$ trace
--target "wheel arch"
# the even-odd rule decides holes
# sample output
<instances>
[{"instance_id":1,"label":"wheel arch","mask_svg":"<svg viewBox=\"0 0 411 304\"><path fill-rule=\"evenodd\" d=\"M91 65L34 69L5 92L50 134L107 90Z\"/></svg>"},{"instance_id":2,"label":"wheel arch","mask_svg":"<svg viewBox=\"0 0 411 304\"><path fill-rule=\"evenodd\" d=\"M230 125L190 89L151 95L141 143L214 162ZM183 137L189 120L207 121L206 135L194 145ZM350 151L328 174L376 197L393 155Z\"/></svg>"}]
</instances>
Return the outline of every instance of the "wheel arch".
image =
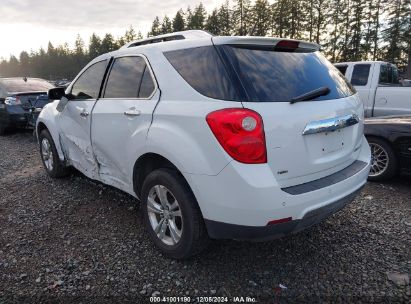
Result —
<instances>
[{"instance_id":1,"label":"wheel arch","mask_svg":"<svg viewBox=\"0 0 411 304\"><path fill-rule=\"evenodd\" d=\"M162 168L167 168L176 171L180 175L181 175L184 180L192 192L191 188L183 174L181 170L179 170L175 164L165 157L157 153L151 152L147 152L139 157L136 161L134 165L133 172L133 189L136 195L141 199L141 189L145 179L151 172L157 169Z\"/></svg>"},{"instance_id":2,"label":"wheel arch","mask_svg":"<svg viewBox=\"0 0 411 304\"><path fill-rule=\"evenodd\" d=\"M36 127L36 131L37 139L39 139L40 134L43 130L47 130L51 135L56 147L60 160L64 161L65 157L63 152L61 148L60 140L58 132L49 127L50 124L46 121L40 118L37 122Z\"/></svg>"}]
</instances>

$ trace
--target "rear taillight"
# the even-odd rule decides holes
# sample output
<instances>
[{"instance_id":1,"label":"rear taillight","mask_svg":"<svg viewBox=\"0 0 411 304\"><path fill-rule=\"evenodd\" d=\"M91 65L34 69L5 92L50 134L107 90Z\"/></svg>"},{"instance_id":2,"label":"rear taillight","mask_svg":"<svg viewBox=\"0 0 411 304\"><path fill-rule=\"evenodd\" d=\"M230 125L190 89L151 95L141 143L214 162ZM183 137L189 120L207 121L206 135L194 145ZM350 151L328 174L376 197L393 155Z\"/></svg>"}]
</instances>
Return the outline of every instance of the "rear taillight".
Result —
<instances>
[{"instance_id":1,"label":"rear taillight","mask_svg":"<svg viewBox=\"0 0 411 304\"><path fill-rule=\"evenodd\" d=\"M266 145L262 117L254 111L247 109L240 109L233 108L231 109L225 109L216 111L208 114L206 118L207 122L218 141L227 153L234 159L240 162L250 164L266 163L267 161Z\"/></svg>"},{"instance_id":2,"label":"rear taillight","mask_svg":"<svg viewBox=\"0 0 411 304\"><path fill-rule=\"evenodd\" d=\"M5 104L10 105L19 105L21 104L20 97L18 96L14 96L16 97L6 97L5 100Z\"/></svg>"}]
</instances>

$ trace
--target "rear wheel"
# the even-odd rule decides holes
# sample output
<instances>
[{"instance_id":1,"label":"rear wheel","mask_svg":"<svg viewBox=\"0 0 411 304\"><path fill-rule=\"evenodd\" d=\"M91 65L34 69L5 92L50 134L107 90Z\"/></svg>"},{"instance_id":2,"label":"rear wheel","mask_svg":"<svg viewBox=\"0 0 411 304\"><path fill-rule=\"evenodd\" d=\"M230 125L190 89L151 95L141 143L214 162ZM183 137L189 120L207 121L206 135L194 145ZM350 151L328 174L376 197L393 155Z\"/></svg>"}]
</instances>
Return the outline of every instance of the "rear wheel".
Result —
<instances>
[{"instance_id":1,"label":"rear wheel","mask_svg":"<svg viewBox=\"0 0 411 304\"><path fill-rule=\"evenodd\" d=\"M158 169L149 174L143 183L142 192L143 215L148 232L151 239L162 252L169 257L177 259L184 259L196 254L203 250L209 244L209 239L201 213L195 198L184 179L175 171L168 169Z\"/></svg>"},{"instance_id":2,"label":"rear wheel","mask_svg":"<svg viewBox=\"0 0 411 304\"><path fill-rule=\"evenodd\" d=\"M69 172L69 170L65 165L60 159L53 140L50 134L47 130L42 130L39 136L40 151L43 164L46 171L51 177L56 178L67 176Z\"/></svg>"},{"instance_id":3,"label":"rear wheel","mask_svg":"<svg viewBox=\"0 0 411 304\"><path fill-rule=\"evenodd\" d=\"M382 139L375 137L367 138L371 151L371 167L368 179L371 181L380 181L389 179L393 177L397 174L397 170L398 166L397 159L394 151L389 143Z\"/></svg>"}]
</instances>

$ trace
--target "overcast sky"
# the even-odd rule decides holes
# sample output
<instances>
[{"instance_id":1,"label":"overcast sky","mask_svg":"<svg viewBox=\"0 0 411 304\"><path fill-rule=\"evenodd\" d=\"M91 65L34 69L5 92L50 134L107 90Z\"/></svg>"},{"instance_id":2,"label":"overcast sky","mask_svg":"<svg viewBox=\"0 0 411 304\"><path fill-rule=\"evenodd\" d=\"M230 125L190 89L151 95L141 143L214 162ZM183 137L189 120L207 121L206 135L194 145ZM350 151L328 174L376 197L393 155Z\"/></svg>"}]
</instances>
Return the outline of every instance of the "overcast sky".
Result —
<instances>
[{"instance_id":1,"label":"overcast sky","mask_svg":"<svg viewBox=\"0 0 411 304\"><path fill-rule=\"evenodd\" d=\"M94 32L100 35L109 32L116 37L124 34L125 30L131 25L137 30L141 30L143 34L149 31L153 19L157 14L161 19L166 13L171 19L179 8L186 9L188 5L195 7L201 0L187 0L183 1L171 0L164 1L148 0L0 0L0 36L1 40L0 49L0 57L8 58L12 54L18 56L23 49L28 51L32 49L36 51L41 47L46 48L49 40L55 45L67 42L72 46L78 33L88 43L89 36ZM204 5L209 12L225 0L202 0Z\"/></svg>"}]
</instances>

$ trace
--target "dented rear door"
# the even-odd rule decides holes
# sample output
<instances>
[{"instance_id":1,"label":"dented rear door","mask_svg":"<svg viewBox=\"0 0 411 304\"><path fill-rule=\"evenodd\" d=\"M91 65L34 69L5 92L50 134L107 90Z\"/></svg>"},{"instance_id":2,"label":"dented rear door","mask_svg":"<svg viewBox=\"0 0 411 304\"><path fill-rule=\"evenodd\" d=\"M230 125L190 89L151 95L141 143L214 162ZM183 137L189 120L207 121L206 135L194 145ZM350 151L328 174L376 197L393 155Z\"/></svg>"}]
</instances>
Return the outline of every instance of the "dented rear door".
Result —
<instances>
[{"instance_id":1,"label":"dented rear door","mask_svg":"<svg viewBox=\"0 0 411 304\"><path fill-rule=\"evenodd\" d=\"M102 96L97 102L93 110L92 117L91 137L94 154L99 166L99 178L105 183L130 193L132 192L132 178L134 162L138 155L143 154L147 132L152 121L152 115L160 95L148 61L143 55L122 55L113 59L113 63L109 70Z\"/></svg>"}]
</instances>

